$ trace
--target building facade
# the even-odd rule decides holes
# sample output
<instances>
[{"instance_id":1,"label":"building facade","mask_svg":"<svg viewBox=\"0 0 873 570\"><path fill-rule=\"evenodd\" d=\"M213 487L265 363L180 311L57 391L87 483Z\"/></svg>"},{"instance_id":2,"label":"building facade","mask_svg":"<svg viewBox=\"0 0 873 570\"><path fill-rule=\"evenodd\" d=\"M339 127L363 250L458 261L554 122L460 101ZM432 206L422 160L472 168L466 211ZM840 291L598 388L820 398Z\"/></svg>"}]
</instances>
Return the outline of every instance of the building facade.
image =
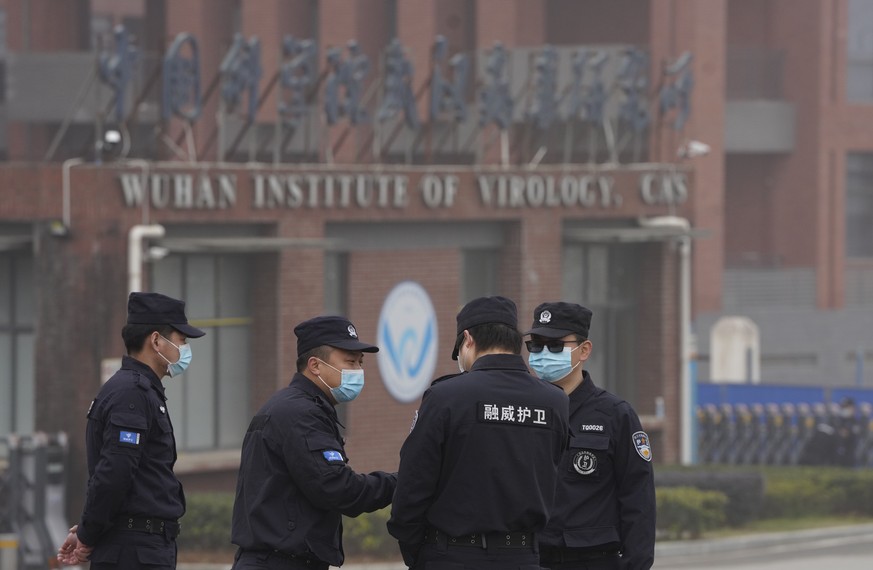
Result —
<instances>
[{"instance_id":1,"label":"building facade","mask_svg":"<svg viewBox=\"0 0 873 570\"><path fill-rule=\"evenodd\" d=\"M516 300L525 327L537 303L561 298L593 308L591 376L635 405L653 442L657 462L688 460L692 373L711 381L708 333L720 316L749 316L761 329L761 378L772 382L839 382L873 354L860 338L873 320L873 167L873 114L873 26L871 0L612 0L75 0L5 0L3 164L0 170L0 432L67 431L71 438L71 484L82 486L84 415L97 388L121 357L126 295L132 289L154 290L186 299L190 319L210 334L193 344L194 364L185 376L166 383L180 447L179 470L189 487L232 490L242 438L251 413L294 373L294 324L319 313L345 313L366 341L378 339L383 351L365 363L367 386L359 400L342 407L352 465L358 470L393 469L427 378L453 372L454 314L473 296L501 294Z\"/></svg>"}]
</instances>

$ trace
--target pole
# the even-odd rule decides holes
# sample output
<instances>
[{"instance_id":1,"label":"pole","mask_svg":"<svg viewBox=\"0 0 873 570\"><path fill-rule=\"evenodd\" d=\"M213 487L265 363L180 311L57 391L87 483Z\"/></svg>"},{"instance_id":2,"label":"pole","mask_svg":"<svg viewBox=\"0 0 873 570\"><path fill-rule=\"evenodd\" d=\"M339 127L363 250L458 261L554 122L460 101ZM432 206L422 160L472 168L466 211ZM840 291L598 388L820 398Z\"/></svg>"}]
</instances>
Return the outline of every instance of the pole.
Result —
<instances>
[{"instance_id":1,"label":"pole","mask_svg":"<svg viewBox=\"0 0 873 570\"><path fill-rule=\"evenodd\" d=\"M686 234L679 237L680 271L680 398L681 405L680 418L680 430L681 434L680 449L680 457L682 465L689 465L693 463L694 453L693 445L694 437L693 381L691 373L691 266L691 237Z\"/></svg>"},{"instance_id":2,"label":"pole","mask_svg":"<svg viewBox=\"0 0 873 570\"><path fill-rule=\"evenodd\" d=\"M129 232L128 253L128 264L129 292L137 292L142 290L142 244L145 239L150 238L162 238L165 234L165 227L156 224L154 225L136 225L131 228Z\"/></svg>"}]
</instances>

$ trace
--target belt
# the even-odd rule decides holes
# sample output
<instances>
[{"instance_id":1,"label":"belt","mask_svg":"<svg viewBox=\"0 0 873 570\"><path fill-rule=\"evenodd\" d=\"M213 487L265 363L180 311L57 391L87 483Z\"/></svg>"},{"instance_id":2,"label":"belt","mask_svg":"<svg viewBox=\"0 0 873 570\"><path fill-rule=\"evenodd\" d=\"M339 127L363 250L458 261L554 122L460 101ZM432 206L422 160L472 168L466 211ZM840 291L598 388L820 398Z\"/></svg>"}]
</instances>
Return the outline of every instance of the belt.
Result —
<instances>
[{"instance_id":1,"label":"belt","mask_svg":"<svg viewBox=\"0 0 873 570\"><path fill-rule=\"evenodd\" d=\"M536 541L534 532L521 531L476 533L457 536L452 536L435 529L428 529L425 534L424 542L428 544L443 544L447 546L470 547L487 549L488 547L530 549L534 548Z\"/></svg>"},{"instance_id":2,"label":"belt","mask_svg":"<svg viewBox=\"0 0 873 570\"><path fill-rule=\"evenodd\" d=\"M298 565L315 570L328 570L330 565L317 559L301 555L287 553L277 550L253 550L240 548L236 556L237 559L243 556L253 556L264 562L272 558L276 559L280 559L292 562L294 565Z\"/></svg>"},{"instance_id":3,"label":"belt","mask_svg":"<svg viewBox=\"0 0 873 570\"><path fill-rule=\"evenodd\" d=\"M615 557L619 556L620 552L618 549L578 548L568 548L540 545L539 549L541 561L553 563L583 561Z\"/></svg>"},{"instance_id":4,"label":"belt","mask_svg":"<svg viewBox=\"0 0 873 570\"><path fill-rule=\"evenodd\" d=\"M116 521L115 529L144 532L151 534L160 534L172 539L180 535L181 525L178 521L174 521L150 517L120 516Z\"/></svg>"}]
</instances>

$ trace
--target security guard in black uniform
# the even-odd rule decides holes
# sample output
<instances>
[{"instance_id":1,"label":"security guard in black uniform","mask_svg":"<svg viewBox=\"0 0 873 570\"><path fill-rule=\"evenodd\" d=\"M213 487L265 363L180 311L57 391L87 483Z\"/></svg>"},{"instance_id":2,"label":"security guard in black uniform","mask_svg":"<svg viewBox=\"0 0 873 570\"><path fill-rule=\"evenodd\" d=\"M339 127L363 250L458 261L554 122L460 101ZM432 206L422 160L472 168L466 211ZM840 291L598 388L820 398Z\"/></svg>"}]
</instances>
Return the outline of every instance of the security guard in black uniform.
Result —
<instances>
[{"instance_id":1,"label":"security guard in black uniform","mask_svg":"<svg viewBox=\"0 0 873 570\"><path fill-rule=\"evenodd\" d=\"M161 377L168 375L174 377L184 372L191 361L191 350L186 339L202 337L204 332L188 324L184 302L156 293L133 292L129 295L127 324L121 332L128 355L123 357L121 369L108 380L93 401L87 414L86 446L89 475L85 504L80 523L72 528L65 542L59 550L58 559L62 564L76 564L91 560L91 570L112 569L172 569L176 567L176 539L180 526L178 521L185 511L185 501L182 486L172 470L177 457L174 434Z\"/></svg>"},{"instance_id":2,"label":"security guard in black uniform","mask_svg":"<svg viewBox=\"0 0 873 570\"><path fill-rule=\"evenodd\" d=\"M523 339L517 328L517 313L514 301L501 297L485 297L472 300L457 315L457 340L452 354L462 373L437 379L424 395L412 429L402 448L398 481L388 530L399 542L405 563L412 569L526 570L539 568L536 540L549 518L555 496L556 469L564 454L568 437L568 398L562 391L531 376L520 354Z\"/></svg>"},{"instance_id":3,"label":"security guard in black uniform","mask_svg":"<svg viewBox=\"0 0 873 570\"><path fill-rule=\"evenodd\" d=\"M380 509L389 504L395 489L396 475L383 472L358 474L349 466L335 408L335 404L353 400L364 386L363 353L377 353L377 347L360 341L355 328L348 319L337 316L322 316L305 321L294 328L297 339L297 371L290 384L273 395L253 417L244 440L232 524L232 542L239 547L233 569L294 569L327 570L330 565L340 566L343 562L341 515L353 517Z\"/></svg>"},{"instance_id":4,"label":"security guard in black uniform","mask_svg":"<svg viewBox=\"0 0 873 570\"><path fill-rule=\"evenodd\" d=\"M595 385L583 365L591 354L592 344L588 337L592 311L577 304L555 302L540 304L534 312L532 329L526 332L532 337L527 343L530 367L540 378L556 384L569 394L571 435L569 449L561 464L555 507L546 530L539 535L541 565L552 570L648 570L654 563L655 525L656 508L651 445L636 413L628 403Z\"/></svg>"}]
</instances>

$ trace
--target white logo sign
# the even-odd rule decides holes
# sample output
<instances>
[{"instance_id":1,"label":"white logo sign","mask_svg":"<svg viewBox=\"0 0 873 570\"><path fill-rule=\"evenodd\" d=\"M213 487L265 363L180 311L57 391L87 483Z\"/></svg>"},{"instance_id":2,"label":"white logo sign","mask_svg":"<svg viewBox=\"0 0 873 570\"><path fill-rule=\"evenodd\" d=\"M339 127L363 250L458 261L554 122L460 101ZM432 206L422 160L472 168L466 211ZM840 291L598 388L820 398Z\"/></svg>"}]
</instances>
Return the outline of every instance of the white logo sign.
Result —
<instances>
[{"instance_id":1,"label":"white logo sign","mask_svg":"<svg viewBox=\"0 0 873 570\"><path fill-rule=\"evenodd\" d=\"M551 320L551 315L550 311L546 310L544 310L541 314L539 320L540 323L546 324L550 322Z\"/></svg>"},{"instance_id":2,"label":"white logo sign","mask_svg":"<svg viewBox=\"0 0 873 570\"><path fill-rule=\"evenodd\" d=\"M429 385L436 365L438 342L437 318L430 297L422 286L412 281L400 282L389 294L382 307L379 319L377 341L380 351L376 354L381 376L387 390L397 400L405 403L417 400Z\"/></svg>"}]
</instances>

